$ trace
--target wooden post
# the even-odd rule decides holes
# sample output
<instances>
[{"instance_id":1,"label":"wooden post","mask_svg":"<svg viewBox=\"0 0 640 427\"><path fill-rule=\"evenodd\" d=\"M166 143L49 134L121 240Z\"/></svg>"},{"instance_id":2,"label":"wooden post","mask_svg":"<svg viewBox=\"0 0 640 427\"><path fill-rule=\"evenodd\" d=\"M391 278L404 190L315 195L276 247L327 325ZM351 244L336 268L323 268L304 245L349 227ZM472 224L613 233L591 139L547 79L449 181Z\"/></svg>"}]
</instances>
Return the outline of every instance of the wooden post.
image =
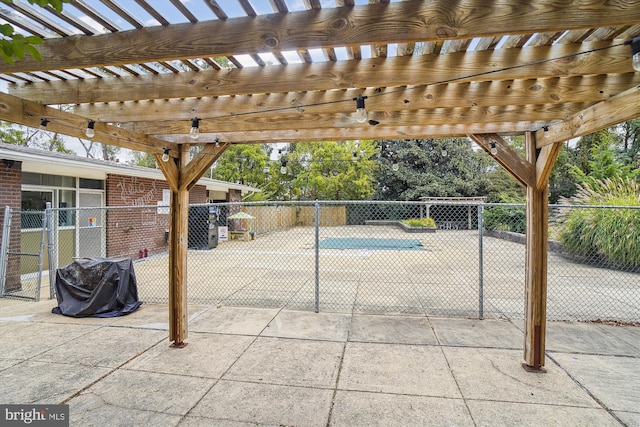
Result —
<instances>
[{"instance_id":1,"label":"wooden post","mask_svg":"<svg viewBox=\"0 0 640 427\"><path fill-rule=\"evenodd\" d=\"M548 184L544 183L543 188L539 188L535 182L527 185L526 226L526 271L524 360L523 367L527 370L544 372L545 356L547 280L548 212ZM526 155L529 162L536 164L538 153L535 142L535 135L529 131L526 135Z\"/></svg>"},{"instance_id":2,"label":"wooden post","mask_svg":"<svg viewBox=\"0 0 640 427\"><path fill-rule=\"evenodd\" d=\"M172 347L185 347L184 341L188 335L187 306L187 259L188 237L189 190L185 188L171 188L171 195L169 235L169 340L173 342ZM186 144L181 146L180 155L177 162L178 176L182 176L183 172L189 161L189 146Z\"/></svg>"},{"instance_id":3,"label":"wooden post","mask_svg":"<svg viewBox=\"0 0 640 427\"><path fill-rule=\"evenodd\" d=\"M154 155L156 162L163 173L171 190L171 198L169 224L169 338L173 342L170 346L182 348L186 345L184 341L188 335L187 300L187 259L188 237L189 191L198 180L229 146L229 143L217 144L208 143L190 162L189 144L181 145L175 160L171 158L168 162L163 162L160 155Z\"/></svg>"}]
</instances>

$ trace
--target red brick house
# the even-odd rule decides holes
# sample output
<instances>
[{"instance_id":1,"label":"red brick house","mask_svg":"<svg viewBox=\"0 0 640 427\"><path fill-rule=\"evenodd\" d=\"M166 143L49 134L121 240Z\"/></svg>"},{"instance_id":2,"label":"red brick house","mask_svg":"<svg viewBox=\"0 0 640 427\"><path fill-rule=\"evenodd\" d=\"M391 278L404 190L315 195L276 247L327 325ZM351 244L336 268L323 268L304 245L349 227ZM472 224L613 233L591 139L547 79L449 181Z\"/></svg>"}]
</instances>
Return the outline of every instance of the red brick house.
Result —
<instances>
[{"instance_id":1,"label":"red brick house","mask_svg":"<svg viewBox=\"0 0 640 427\"><path fill-rule=\"evenodd\" d=\"M137 258L141 249L150 254L166 251L165 231L168 227L168 212L169 188L160 170L27 148L19 146L0 143L0 240L2 236L5 205L14 210L43 210L48 201L55 208L83 208L72 214L61 211L57 222L58 265L63 265L74 257L83 256L127 256ZM190 193L190 203L229 202L241 201L243 196L260 190L252 187L206 178L202 178ZM12 221L10 252L19 252L30 240L41 239L41 219L29 224ZM7 268L7 289L10 289L11 270ZM106 206L123 208L105 210Z\"/></svg>"}]
</instances>

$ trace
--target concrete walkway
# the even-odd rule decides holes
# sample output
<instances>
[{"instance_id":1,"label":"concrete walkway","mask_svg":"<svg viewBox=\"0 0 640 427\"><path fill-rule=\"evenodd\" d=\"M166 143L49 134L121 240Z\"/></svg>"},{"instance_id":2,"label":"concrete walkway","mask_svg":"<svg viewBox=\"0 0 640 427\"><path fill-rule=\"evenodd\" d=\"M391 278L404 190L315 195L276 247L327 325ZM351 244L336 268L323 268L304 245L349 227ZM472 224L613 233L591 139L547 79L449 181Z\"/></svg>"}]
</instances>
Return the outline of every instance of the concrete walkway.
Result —
<instances>
[{"instance_id":1,"label":"concrete walkway","mask_svg":"<svg viewBox=\"0 0 640 427\"><path fill-rule=\"evenodd\" d=\"M322 426L413 426L605 426L640 426L640 327L571 323L548 323L547 374L526 373L520 366L523 340L521 324L504 321L301 312L292 310L203 306L191 306L188 346L182 349L170 348L167 338L167 306L146 304L130 316L108 319L89 318L77 319L51 314L55 301L28 302L0 300L0 403L68 403L70 408L70 426L247 426L251 425Z\"/></svg>"}]
</instances>

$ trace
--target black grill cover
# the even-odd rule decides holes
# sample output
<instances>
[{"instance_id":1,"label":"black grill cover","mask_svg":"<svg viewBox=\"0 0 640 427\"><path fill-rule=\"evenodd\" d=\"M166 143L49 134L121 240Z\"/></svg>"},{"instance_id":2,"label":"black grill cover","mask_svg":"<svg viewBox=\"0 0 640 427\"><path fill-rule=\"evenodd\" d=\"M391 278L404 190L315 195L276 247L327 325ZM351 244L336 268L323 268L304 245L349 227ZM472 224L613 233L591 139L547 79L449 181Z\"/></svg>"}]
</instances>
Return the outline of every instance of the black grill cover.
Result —
<instances>
[{"instance_id":1,"label":"black grill cover","mask_svg":"<svg viewBox=\"0 0 640 427\"><path fill-rule=\"evenodd\" d=\"M126 315L136 310L143 303L138 300L137 285L133 265L131 258L85 258L76 261L56 271L56 294L58 306L53 309L53 313L76 317L112 317Z\"/></svg>"}]
</instances>

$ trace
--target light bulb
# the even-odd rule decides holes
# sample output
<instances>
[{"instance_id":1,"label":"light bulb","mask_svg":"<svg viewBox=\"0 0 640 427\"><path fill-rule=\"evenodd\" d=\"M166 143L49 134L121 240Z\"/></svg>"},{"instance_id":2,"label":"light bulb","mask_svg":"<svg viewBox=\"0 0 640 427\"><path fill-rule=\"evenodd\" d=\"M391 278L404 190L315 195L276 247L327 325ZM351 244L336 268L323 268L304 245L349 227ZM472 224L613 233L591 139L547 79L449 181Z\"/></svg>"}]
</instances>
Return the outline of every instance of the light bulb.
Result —
<instances>
[{"instance_id":1,"label":"light bulb","mask_svg":"<svg viewBox=\"0 0 640 427\"><path fill-rule=\"evenodd\" d=\"M446 149L444 147L441 152L441 153L443 157L447 157L448 155L448 153Z\"/></svg>"},{"instance_id":2,"label":"light bulb","mask_svg":"<svg viewBox=\"0 0 640 427\"><path fill-rule=\"evenodd\" d=\"M164 162L168 162L169 160L169 148L165 148L162 157L162 161Z\"/></svg>"},{"instance_id":3,"label":"light bulb","mask_svg":"<svg viewBox=\"0 0 640 427\"><path fill-rule=\"evenodd\" d=\"M365 102L366 96L359 96L353 99L356 101L356 105L355 120L359 123L364 123L367 121L368 117L365 107Z\"/></svg>"},{"instance_id":4,"label":"light bulb","mask_svg":"<svg viewBox=\"0 0 640 427\"><path fill-rule=\"evenodd\" d=\"M498 152L497 145L496 147L496 142L492 141L490 145L491 149L490 148L490 153L495 156Z\"/></svg>"},{"instance_id":5,"label":"light bulb","mask_svg":"<svg viewBox=\"0 0 640 427\"><path fill-rule=\"evenodd\" d=\"M638 53L633 54L632 59L632 66L635 71L640 71L640 52Z\"/></svg>"},{"instance_id":6,"label":"light bulb","mask_svg":"<svg viewBox=\"0 0 640 427\"><path fill-rule=\"evenodd\" d=\"M635 71L640 71L640 37L634 37L629 43L631 48L632 54L632 66Z\"/></svg>"},{"instance_id":7,"label":"light bulb","mask_svg":"<svg viewBox=\"0 0 640 427\"><path fill-rule=\"evenodd\" d=\"M95 124L95 121L91 120L89 120L87 128L85 133L88 138L92 138L95 136L95 132L94 128Z\"/></svg>"},{"instance_id":8,"label":"light bulb","mask_svg":"<svg viewBox=\"0 0 640 427\"><path fill-rule=\"evenodd\" d=\"M356 152L353 152L352 156L352 160L353 162L357 162L358 159L357 154Z\"/></svg>"},{"instance_id":9,"label":"light bulb","mask_svg":"<svg viewBox=\"0 0 640 427\"><path fill-rule=\"evenodd\" d=\"M283 175L287 173L287 169L285 165L282 165L280 169L281 174L283 174Z\"/></svg>"},{"instance_id":10,"label":"light bulb","mask_svg":"<svg viewBox=\"0 0 640 427\"><path fill-rule=\"evenodd\" d=\"M359 123L364 123L366 122L368 118L366 110L363 108L358 108L355 113L355 120Z\"/></svg>"},{"instance_id":11,"label":"light bulb","mask_svg":"<svg viewBox=\"0 0 640 427\"><path fill-rule=\"evenodd\" d=\"M192 125L190 129L189 134L192 139L198 139L200 134L199 127L199 125L200 119L196 117L192 119Z\"/></svg>"},{"instance_id":12,"label":"light bulb","mask_svg":"<svg viewBox=\"0 0 640 427\"><path fill-rule=\"evenodd\" d=\"M42 119L40 124L39 129L44 130L46 129L49 122L49 120L45 118Z\"/></svg>"},{"instance_id":13,"label":"light bulb","mask_svg":"<svg viewBox=\"0 0 640 427\"><path fill-rule=\"evenodd\" d=\"M398 171L399 169L399 165L398 163L394 161L391 168L392 168L393 171Z\"/></svg>"}]
</instances>

